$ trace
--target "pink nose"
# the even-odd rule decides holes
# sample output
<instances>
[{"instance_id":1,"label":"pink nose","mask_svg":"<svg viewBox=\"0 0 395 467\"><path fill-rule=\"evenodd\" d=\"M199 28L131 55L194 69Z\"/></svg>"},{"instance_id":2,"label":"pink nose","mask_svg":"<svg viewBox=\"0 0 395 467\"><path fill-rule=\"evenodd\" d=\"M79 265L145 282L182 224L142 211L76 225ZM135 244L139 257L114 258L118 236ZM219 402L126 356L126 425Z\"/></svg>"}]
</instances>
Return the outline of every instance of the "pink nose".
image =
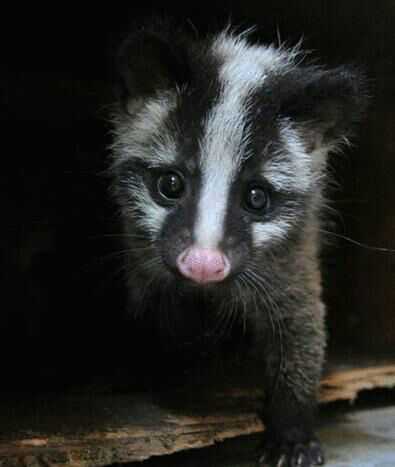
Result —
<instances>
[{"instance_id":1,"label":"pink nose","mask_svg":"<svg viewBox=\"0 0 395 467\"><path fill-rule=\"evenodd\" d=\"M218 250L212 249L208 249L192 246L181 253L177 259L177 266L182 275L198 283L218 282L224 280L228 275L230 271L230 263L226 256Z\"/></svg>"}]
</instances>

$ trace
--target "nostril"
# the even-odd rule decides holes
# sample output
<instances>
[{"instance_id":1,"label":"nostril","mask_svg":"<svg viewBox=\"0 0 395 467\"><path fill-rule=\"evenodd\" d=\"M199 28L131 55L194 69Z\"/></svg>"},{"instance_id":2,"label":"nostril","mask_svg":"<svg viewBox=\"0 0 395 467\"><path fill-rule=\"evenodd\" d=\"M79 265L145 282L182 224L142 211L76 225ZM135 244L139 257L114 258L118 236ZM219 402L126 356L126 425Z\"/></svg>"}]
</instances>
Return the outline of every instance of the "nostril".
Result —
<instances>
[{"instance_id":1,"label":"nostril","mask_svg":"<svg viewBox=\"0 0 395 467\"><path fill-rule=\"evenodd\" d=\"M184 263L186 258L188 254L188 249L186 250L184 250L180 255L178 259L178 262L183 263Z\"/></svg>"},{"instance_id":2,"label":"nostril","mask_svg":"<svg viewBox=\"0 0 395 467\"><path fill-rule=\"evenodd\" d=\"M185 242L189 241L191 238L191 232L187 229L185 229L181 231L180 235L180 239L181 239Z\"/></svg>"},{"instance_id":3,"label":"nostril","mask_svg":"<svg viewBox=\"0 0 395 467\"><path fill-rule=\"evenodd\" d=\"M177 266L182 275L193 280L193 281L201 283L216 282L222 281L228 274L230 270L230 264L225 254L218 250L214 249L207 249L193 246L187 249L179 255L177 262Z\"/></svg>"}]
</instances>

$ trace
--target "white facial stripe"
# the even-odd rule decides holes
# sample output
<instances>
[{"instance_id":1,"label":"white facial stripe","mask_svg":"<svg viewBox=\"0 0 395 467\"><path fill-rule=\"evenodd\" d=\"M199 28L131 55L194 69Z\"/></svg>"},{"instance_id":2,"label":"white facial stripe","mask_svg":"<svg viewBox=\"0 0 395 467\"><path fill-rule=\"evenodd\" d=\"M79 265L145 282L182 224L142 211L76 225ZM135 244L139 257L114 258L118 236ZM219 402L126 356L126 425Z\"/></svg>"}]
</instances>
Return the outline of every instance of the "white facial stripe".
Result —
<instances>
[{"instance_id":1,"label":"white facial stripe","mask_svg":"<svg viewBox=\"0 0 395 467\"><path fill-rule=\"evenodd\" d=\"M273 155L271 159L265 162L263 168L263 175L271 184L276 189L280 191L290 191L302 193L306 192L311 186L313 179L311 155L307 154L302 141L295 130L284 124L280 131L280 136L284 149Z\"/></svg>"},{"instance_id":2,"label":"white facial stripe","mask_svg":"<svg viewBox=\"0 0 395 467\"><path fill-rule=\"evenodd\" d=\"M203 183L201 195L198 206L197 220L195 226L195 237L196 243L202 247L209 248L216 248L223 237L223 229L229 193L229 188L233 175L232 165L224 165L215 167L215 172L211 174L206 172L203 179Z\"/></svg>"},{"instance_id":3,"label":"white facial stripe","mask_svg":"<svg viewBox=\"0 0 395 467\"><path fill-rule=\"evenodd\" d=\"M246 125L246 117L248 110L248 97L263 84L268 68L271 68L278 57L270 48L250 46L241 38L235 38L222 33L215 41L212 48L212 52L223 64L219 71L219 77L222 88L220 96L206 120L204 136L200 146L201 156L200 163L202 175L202 184L201 195L198 206L197 219L195 227L195 238L198 244L205 247L216 247L223 237L223 232L230 187L244 157L246 157L245 148L249 137Z\"/></svg>"},{"instance_id":4,"label":"white facial stripe","mask_svg":"<svg viewBox=\"0 0 395 467\"><path fill-rule=\"evenodd\" d=\"M259 247L267 243L279 240L286 238L288 232L292 224L291 219L285 218L279 218L270 222L262 223L254 223L252 227L252 237L253 243L255 247Z\"/></svg>"},{"instance_id":5,"label":"white facial stripe","mask_svg":"<svg viewBox=\"0 0 395 467\"><path fill-rule=\"evenodd\" d=\"M114 156L114 167L130 159L143 159L150 162L153 166L157 165L174 163L176 156L176 142L169 132L161 131L164 123L169 114L177 105L177 96L175 93L167 92L156 98L153 98L147 101L134 101L134 105L129 106L134 115L128 118L122 118L115 122L116 133L115 136L115 143L112 148ZM152 140L152 145L147 147L147 141Z\"/></svg>"}]
</instances>

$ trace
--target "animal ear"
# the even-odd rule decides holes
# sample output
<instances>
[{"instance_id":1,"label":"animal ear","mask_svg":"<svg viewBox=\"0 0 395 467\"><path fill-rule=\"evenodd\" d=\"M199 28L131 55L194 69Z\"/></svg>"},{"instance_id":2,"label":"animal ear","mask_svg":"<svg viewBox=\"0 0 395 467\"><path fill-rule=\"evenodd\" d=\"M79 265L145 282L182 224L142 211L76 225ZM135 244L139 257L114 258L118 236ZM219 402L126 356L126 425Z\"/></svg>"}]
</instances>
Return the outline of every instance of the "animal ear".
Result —
<instances>
[{"instance_id":1,"label":"animal ear","mask_svg":"<svg viewBox=\"0 0 395 467\"><path fill-rule=\"evenodd\" d=\"M299 76L294 80L296 84L294 93L290 93L289 97L283 102L283 113L298 125L306 142L307 150L312 151L321 147L332 148L346 138L352 135L355 126L361 119L367 107L368 99L366 81L363 73L356 68L343 66L338 68L327 70L316 68L307 68L298 70Z\"/></svg>"},{"instance_id":2,"label":"animal ear","mask_svg":"<svg viewBox=\"0 0 395 467\"><path fill-rule=\"evenodd\" d=\"M124 42L120 48L117 59L118 83L118 97L125 106L130 100L155 94L158 91L173 88L177 85L180 86L188 80L189 71L186 48L178 36L178 42L172 39L164 32L157 32L153 30L140 30L130 35Z\"/></svg>"}]
</instances>

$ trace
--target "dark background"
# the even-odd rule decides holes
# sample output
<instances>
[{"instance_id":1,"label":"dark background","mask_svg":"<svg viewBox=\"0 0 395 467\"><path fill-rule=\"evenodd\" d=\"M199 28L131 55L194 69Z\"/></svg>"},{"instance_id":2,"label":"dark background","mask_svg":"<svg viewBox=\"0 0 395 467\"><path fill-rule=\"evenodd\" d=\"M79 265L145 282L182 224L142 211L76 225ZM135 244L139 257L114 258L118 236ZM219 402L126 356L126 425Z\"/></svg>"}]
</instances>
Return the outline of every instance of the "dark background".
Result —
<instances>
[{"instance_id":1,"label":"dark background","mask_svg":"<svg viewBox=\"0 0 395 467\"><path fill-rule=\"evenodd\" d=\"M327 228L336 235L328 235L329 246L324 255L328 314L331 348L352 355L364 352L374 355L395 348L395 254L372 250L338 237L342 235L371 246L395 248L395 118L394 114L395 98L395 1L372 2L368 0L328 1L321 0L291 1L221 1L178 4L169 2L133 2L126 6L97 2L82 6L63 2L41 7L19 4L3 9L1 18L0 93L1 105L0 226L0 348L3 361L3 373L14 386L47 385L59 379L74 382L75 368L86 379L91 372L116 367L119 357L128 349L128 330L121 324L123 297L114 239L106 235L118 230L106 189L108 180L103 176L110 140L107 112L112 100L112 58L115 48L131 23L146 15L167 14L204 32L215 29L229 20L242 26L259 25L255 37L274 42L279 30L282 38L294 44L303 36L305 46L324 62L333 65L350 62L364 65L370 82L371 104L355 147L332 159L333 173L340 187L332 194L337 215L331 215Z\"/></svg>"}]
</instances>

